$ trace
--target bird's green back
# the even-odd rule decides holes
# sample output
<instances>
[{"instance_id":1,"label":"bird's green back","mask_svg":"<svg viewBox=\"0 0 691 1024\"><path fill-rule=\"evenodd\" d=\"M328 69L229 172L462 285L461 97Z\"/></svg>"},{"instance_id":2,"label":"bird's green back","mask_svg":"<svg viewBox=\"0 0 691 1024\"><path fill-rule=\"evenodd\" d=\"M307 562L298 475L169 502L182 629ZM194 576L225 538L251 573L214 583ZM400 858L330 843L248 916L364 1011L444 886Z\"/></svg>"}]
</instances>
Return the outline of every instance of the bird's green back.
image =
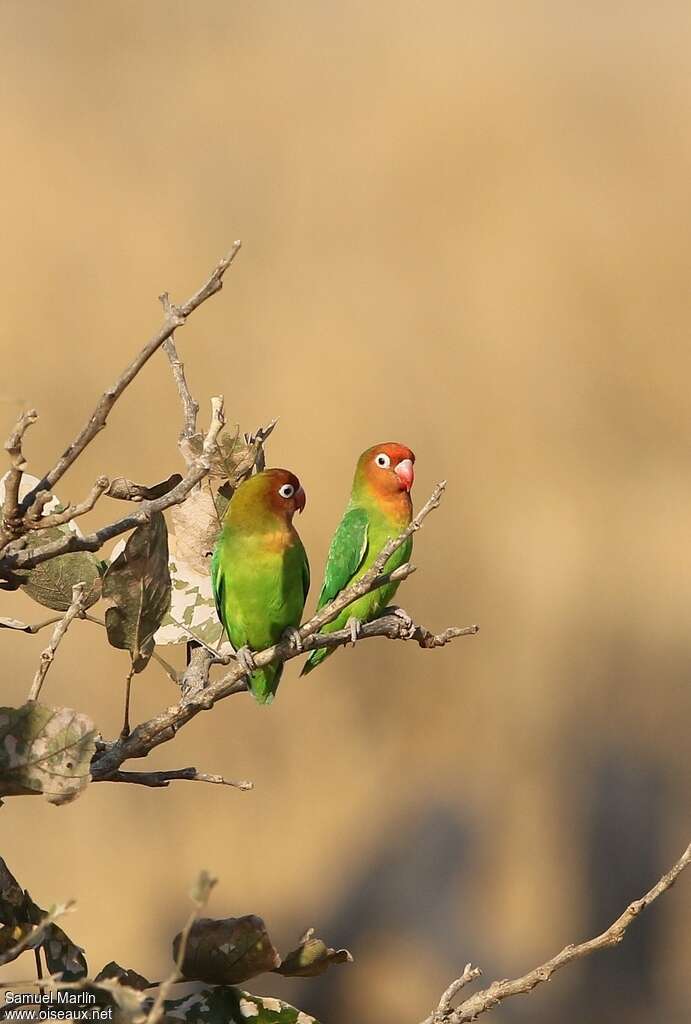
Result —
<instances>
[{"instance_id":1,"label":"bird's green back","mask_svg":"<svg viewBox=\"0 0 691 1024\"><path fill-rule=\"evenodd\" d=\"M367 572L388 540L397 536L410 521L410 512L396 515L365 491L354 488L350 503L333 537L327 558L324 579L318 602L318 608L325 606L339 593ZM333 632L343 628L351 617L366 623L376 618L394 597L399 584L391 583L361 597L341 611L335 619L323 627L323 632ZM412 536L387 561L385 571L392 571L409 560L412 549ZM325 659L332 652L324 647L311 652L301 674L307 674Z\"/></svg>"}]
</instances>

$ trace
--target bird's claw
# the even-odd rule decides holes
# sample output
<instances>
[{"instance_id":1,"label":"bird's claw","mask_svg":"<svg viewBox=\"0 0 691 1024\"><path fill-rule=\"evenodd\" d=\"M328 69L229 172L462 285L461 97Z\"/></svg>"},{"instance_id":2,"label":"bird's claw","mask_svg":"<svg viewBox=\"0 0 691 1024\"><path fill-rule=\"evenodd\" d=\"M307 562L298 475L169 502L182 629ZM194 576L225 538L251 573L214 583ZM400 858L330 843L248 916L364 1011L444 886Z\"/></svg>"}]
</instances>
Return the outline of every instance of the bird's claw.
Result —
<instances>
[{"instance_id":1,"label":"bird's claw","mask_svg":"<svg viewBox=\"0 0 691 1024\"><path fill-rule=\"evenodd\" d=\"M292 627L287 627L281 636L292 643L295 649L296 653L300 654L303 653L304 648L301 636L298 628Z\"/></svg>"},{"instance_id":2,"label":"bird's claw","mask_svg":"<svg viewBox=\"0 0 691 1024\"><path fill-rule=\"evenodd\" d=\"M416 627L410 615L403 609L399 607L393 607L385 610L384 614L390 614L395 616L402 621L404 630L404 635L406 639L411 639L415 633Z\"/></svg>"},{"instance_id":3,"label":"bird's claw","mask_svg":"<svg viewBox=\"0 0 691 1024\"><path fill-rule=\"evenodd\" d=\"M251 650L248 646L243 646L237 650L235 656L238 663L242 668L245 675L249 676L255 671L256 667L253 654Z\"/></svg>"},{"instance_id":4,"label":"bird's claw","mask_svg":"<svg viewBox=\"0 0 691 1024\"><path fill-rule=\"evenodd\" d=\"M350 617L346 623L346 627L350 632L350 640L353 646L360 637L362 630L362 624L360 620L355 617Z\"/></svg>"}]
</instances>

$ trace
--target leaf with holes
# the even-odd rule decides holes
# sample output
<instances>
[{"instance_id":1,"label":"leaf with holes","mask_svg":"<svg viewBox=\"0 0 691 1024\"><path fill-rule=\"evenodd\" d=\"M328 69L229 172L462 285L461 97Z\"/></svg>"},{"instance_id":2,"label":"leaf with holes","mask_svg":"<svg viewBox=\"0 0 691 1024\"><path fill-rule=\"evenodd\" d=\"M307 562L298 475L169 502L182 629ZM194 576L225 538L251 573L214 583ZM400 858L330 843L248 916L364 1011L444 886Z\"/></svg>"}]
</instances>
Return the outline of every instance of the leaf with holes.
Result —
<instances>
[{"instance_id":1,"label":"leaf with holes","mask_svg":"<svg viewBox=\"0 0 691 1024\"><path fill-rule=\"evenodd\" d=\"M170 570L172 582L171 607L155 637L156 644L163 645L185 643L195 638L210 646L218 645L224 631L217 614L211 584L209 555L213 549L221 525L210 489L204 485L192 493L183 504L171 512L174 534L170 539Z\"/></svg>"},{"instance_id":2,"label":"leaf with holes","mask_svg":"<svg viewBox=\"0 0 691 1024\"><path fill-rule=\"evenodd\" d=\"M223 986L194 993L178 999L168 1001L164 1004L166 1019L183 1021L189 1024L312 1024L320 1024L315 1018L276 998L256 996L237 988Z\"/></svg>"},{"instance_id":3,"label":"leaf with holes","mask_svg":"<svg viewBox=\"0 0 691 1024\"><path fill-rule=\"evenodd\" d=\"M154 647L154 636L170 607L171 595L171 580L168 563L169 559L167 530L163 513L154 513L150 520L135 529L117 558L108 566L103 579L103 596L112 603L106 612L106 627L109 641L113 647L129 650L135 673L146 667Z\"/></svg>"},{"instance_id":4,"label":"leaf with holes","mask_svg":"<svg viewBox=\"0 0 691 1024\"><path fill-rule=\"evenodd\" d=\"M43 794L50 803L61 804L74 800L90 781L90 762L95 750L96 731L93 722L85 715L67 708L50 708L34 702L29 702L20 708L0 707L0 796Z\"/></svg>"}]
</instances>

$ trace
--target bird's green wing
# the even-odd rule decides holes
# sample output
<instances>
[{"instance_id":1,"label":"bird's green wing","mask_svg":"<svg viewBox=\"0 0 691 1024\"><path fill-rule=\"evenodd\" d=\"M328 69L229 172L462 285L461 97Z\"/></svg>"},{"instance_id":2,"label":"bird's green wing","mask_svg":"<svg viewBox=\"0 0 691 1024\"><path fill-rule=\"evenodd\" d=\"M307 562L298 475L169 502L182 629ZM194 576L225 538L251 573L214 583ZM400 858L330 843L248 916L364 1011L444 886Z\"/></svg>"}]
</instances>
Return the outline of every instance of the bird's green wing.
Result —
<instances>
[{"instance_id":1,"label":"bird's green wing","mask_svg":"<svg viewBox=\"0 0 691 1024\"><path fill-rule=\"evenodd\" d=\"M225 582L221 564L220 545L217 545L213 554L211 568L211 576L212 590L219 619L225 628L224 610L225 604Z\"/></svg>"},{"instance_id":2,"label":"bird's green wing","mask_svg":"<svg viewBox=\"0 0 691 1024\"><path fill-rule=\"evenodd\" d=\"M318 600L318 609L330 602L339 592L349 585L364 560L368 544L368 516L364 509L355 507L347 510L333 537L328 555L322 588Z\"/></svg>"},{"instance_id":3,"label":"bird's green wing","mask_svg":"<svg viewBox=\"0 0 691 1024\"><path fill-rule=\"evenodd\" d=\"M303 546L302 555L302 573L303 593L305 601L306 601L309 592L311 580L309 562Z\"/></svg>"}]
</instances>

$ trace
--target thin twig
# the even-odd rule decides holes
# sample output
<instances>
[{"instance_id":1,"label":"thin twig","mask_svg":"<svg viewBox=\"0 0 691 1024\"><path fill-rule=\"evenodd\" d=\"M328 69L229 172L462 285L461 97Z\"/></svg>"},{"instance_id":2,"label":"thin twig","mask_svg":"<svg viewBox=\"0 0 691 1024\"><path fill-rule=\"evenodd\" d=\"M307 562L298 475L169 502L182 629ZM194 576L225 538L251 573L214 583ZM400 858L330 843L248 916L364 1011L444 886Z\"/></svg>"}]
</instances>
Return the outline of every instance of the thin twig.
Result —
<instances>
[{"instance_id":1,"label":"thin twig","mask_svg":"<svg viewBox=\"0 0 691 1024\"><path fill-rule=\"evenodd\" d=\"M91 511L99 499L109 488L110 482L106 476L100 476L95 483L86 499L78 504L69 506L62 511L44 516L35 517L27 515L25 522L25 527L31 530L38 530L63 525Z\"/></svg>"},{"instance_id":2,"label":"thin twig","mask_svg":"<svg viewBox=\"0 0 691 1024\"><path fill-rule=\"evenodd\" d=\"M41 957L41 949L38 945L34 950L34 956L37 976L37 980L40 984L43 978L43 971ZM44 994L43 987L39 985L39 993L42 998Z\"/></svg>"},{"instance_id":3,"label":"thin twig","mask_svg":"<svg viewBox=\"0 0 691 1024\"><path fill-rule=\"evenodd\" d=\"M437 1010L428 1018L425 1024L436 1024L443 1021L450 1011L452 1002L458 993L468 984L481 976L482 971L468 963L460 977L451 982L440 998Z\"/></svg>"},{"instance_id":4,"label":"thin twig","mask_svg":"<svg viewBox=\"0 0 691 1024\"><path fill-rule=\"evenodd\" d=\"M41 654L39 665L33 680L28 697L28 701L37 701L39 696L45 677L54 659L56 651L74 618L84 613L84 600L85 584L81 582L73 586L71 603L64 616L60 619L48 645Z\"/></svg>"},{"instance_id":5,"label":"thin twig","mask_svg":"<svg viewBox=\"0 0 691 1024\"><path fill-rule=\"evenodd\" d=\"M424 1020L421 1024L467 1024L508 998L516 995L529 993L538 985L549 980L554 973L573 961L583 958L597 951L613 947L622 941L628 928L637 917L660 896L670 888L682 872L691 862L691 843L676 863L643 897L631 903L621 915L603 932L594 938L575 945L571 943L549 960L517 979L494 981L489 987L470 996L454 1009L449 1006L442 1012L442 1005ZM475 977L479 972L475 969ZM447 992L453 988L454 982Z\"/></svg>"},{"instance_id":6,"label":"thin twig","mask_svg":"<svg viewBox=\"0 0 691 1024\"><path fill-rule=\"evenodd\" d=\"M174 378L183 407L183 426L180 436L180 440L192 437L196 431L197 417L199 410L199 404L192 396L187 383L184 366L178 355L173 334L163 344L163 348L170 362ZM170 301L167 292L160 297L167 315L170 305Z\"/></svg>"},{"instance_id":7,"label":"thin twig","mask_svg":"<svg viewBox=\"0 0 691 1024\"><path fill-rule=\"evenodd\" d=\"M166 674L176 685L180 685L180 675L171 664L154 650L150 656L162 667Z\"/></svg>"},{"instance_id":8,"label":"thin twig","mask_svg":"<svg viewBox=\"0 0 691 1024\"><path fill-rule=\"evenodd\" d=\"M182 969L191 930L201 910L206 904L211 890L216 883L216 879L211 878L206 872L202 872L192 894L192 898L195 905L186 922L180 935L175 958L175 967L173 971L159 986L156 997L146 1020L146 1024L157 1024L164 1015L165 1001L172 988L183 978Z\"/></svg>"},{"instance_id":9,"label":"thin twig","mask_svg":"<svg viewBox=\"0 0 691 1024\"><path fill-rule=\"evenodd\" d=\"M174 332L185 324L187 317L208 299L222 289L224 276L241 248L241 241L236 241L227 256L220 261L204 284L182 305L169 304L163 324L121 374L115 383L103 393L90 417L80 432L36 487L25 497L21 507L23 513L29 508L37 493L43 490L52 490L55 484L63 475L105 425L108 415L118 399L151 357Z\"/></svg>"},{"instance_id":10,"label":"thin twig","mask_svg":"<svg viewBox=\"0 0 691 1024\"><path fill-rule=\"evenodd\" d=\"M2 531L0 531L0 545L4 544L21 531L21 510L19 506L19 492L26 461L23 454L22 443L25 432L38 418L37 410L31 409L21 414L5 444L5 448L11 460L11 465L5 480L5 496L2 514Z\"/></svg>"},{"instance_id":11,"label":"thin twig","mask_svg":"<svg viewBox=\"0 0 691 1024\"><path fill-rule=\"evenodd\" d=\"M130 734L131 730L130 728L129 713L132 679L135 672L134 661L131 665L126 678L125 685L124 718L121 733L121 739L126 739Z\"/></svg>"},{"instance_id":12,"label":"thin twig","mask_svg":"<svg viewBox=\"0 0 691 1024\"><path fill-rule=\"evenodd\" d=\"M118 771L106 778L94 781L105 781L136 784L153 788L163 788L168 787L171 781L195 781L231 787L246 791L253 789L255 784L248 780L229 780L220 775L200 772L194 767L182 768L184 769L148 772L136 772Z\"/></svg>"}]
</instances>

